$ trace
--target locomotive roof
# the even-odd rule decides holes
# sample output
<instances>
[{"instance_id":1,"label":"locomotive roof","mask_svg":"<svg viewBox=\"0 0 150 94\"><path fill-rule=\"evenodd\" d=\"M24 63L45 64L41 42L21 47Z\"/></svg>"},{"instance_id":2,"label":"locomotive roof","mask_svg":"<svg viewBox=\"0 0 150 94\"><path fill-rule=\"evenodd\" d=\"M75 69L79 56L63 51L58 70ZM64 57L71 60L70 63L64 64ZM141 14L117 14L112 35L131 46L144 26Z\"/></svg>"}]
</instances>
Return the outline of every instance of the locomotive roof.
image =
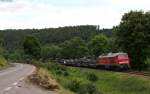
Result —
<instances>
[{"instance_id":1,"label":"locomotive roof","mask_svg":"<svg viewBox=\"0 0 150 94\"><path fill-rule=\"evenodd\" d=\"M107 53L109 54L104 54L99 56L99 58L104 57L113 57L117 56L121 54L127 54L125 53Z\"/></svg>"}]
</instances>

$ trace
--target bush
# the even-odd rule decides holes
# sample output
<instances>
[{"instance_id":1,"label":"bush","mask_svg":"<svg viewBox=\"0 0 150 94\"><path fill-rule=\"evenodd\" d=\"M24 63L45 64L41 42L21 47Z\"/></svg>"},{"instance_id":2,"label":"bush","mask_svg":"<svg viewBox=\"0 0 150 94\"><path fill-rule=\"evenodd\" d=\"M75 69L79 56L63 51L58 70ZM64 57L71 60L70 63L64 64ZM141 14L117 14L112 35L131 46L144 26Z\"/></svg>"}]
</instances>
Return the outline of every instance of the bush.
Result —
<instances>
[{"instance_id":1,"label":"bush","mask_svg":"<svg viewBox=\"0 0 150 94\"><path fill-rule=\"evenodd\" d=\"M19 52L16 52L9 54L8 58L12 61L15 62L22 59L21 54Z\"/></svg>"},{"instance_id":2,"label":"bush","mask_svg":"<svg viewBox=\"0 0 150 94\"><path fill-rule=\"evenodd\" d=\"M52 72L52 73L60 76L61 75L66 76L70 75L69 74L66 67L55 63L49 63L49 65L47 67L48 70Z\"/></svg>"},{"instance_id":3,"label":"bush","mask_svg":"<svg viewBox=\"0 0 150 94\"><path fill-rule=\"evenodd\" d=\"M2 68L6 66L7 64L5 63L7 63L6 59L2 56L0 56L0 68Z\"/></svg>"},{"instance_id":4,"label":"bush","mask_svg":"<svg viewBox=\"0 0 150 94\"><path fill-rule=\"evenodd\" d=\"M74 92L78 92L81 87L81 81L76 79L72 80L71 80L67 87L70 88L68 89Z\"/></svg>"},{"instance_id":5,"label":"bush","mask_svg":"<svg viewBox=\"0 0 150 94\"><path fill-rule=\"evenodd\" d=\"M84 83L86 84L82 84L80 90L79 88L78 94L100 94L97 89L95 85L91 83Z\"/></svg>"},{"instance_id":6,"label":"bush","mask_svg":"<svg viewBox=\"0 0 150 94\"><path fill-rule=\"evenodd\" d=\"M88 82L84 82L78 79L74 79L73 81L72 79L68 85L69 90L70 90L78 94L100 94L95 85L93 84Z\"/></svg>"},{"instance_id":7,"label":"bush","mask_svg":"<svg viewBox=\"0 0 150 94\"><path fill-rule=\"evenodd\" d=\"M52 72L52 74L62 76L68 76L69 74L69 72L68 72L66 67L62 65L60 65L56 63L52 63L51 61L48 63L43 63L32 60L32 64L33 64L37 67L42 67L46 69L47 69L47 70Z\"/></svg>"},{"instance_id":8,"label":"bush","mask_svg":"<svg viewBox=\"0 0 150 94\"><path fill-rule=\"evenodd\" d=\"M87 79L90 81L95 82L98 80L98 76L96 74L92 73L88 73L87 75Z\"/></svg>"}]
</instances>

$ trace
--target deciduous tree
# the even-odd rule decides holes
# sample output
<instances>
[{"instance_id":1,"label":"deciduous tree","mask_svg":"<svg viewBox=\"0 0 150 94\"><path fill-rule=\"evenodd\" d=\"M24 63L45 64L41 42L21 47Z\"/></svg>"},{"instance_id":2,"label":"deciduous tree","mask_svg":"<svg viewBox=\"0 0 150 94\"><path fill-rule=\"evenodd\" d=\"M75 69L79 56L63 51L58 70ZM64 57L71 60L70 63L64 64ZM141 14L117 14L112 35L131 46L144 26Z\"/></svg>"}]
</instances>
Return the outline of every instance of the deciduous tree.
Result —
<instances>
[{"instance_id":1,"label":"deciduous tree","mask_svg":"<svg viewBox=\"0 0 150 94\"><path fill-rule=\"evenodd\" d=\"M66 41L64 42L61 47L62 47L61 54L62 57L67 58L81 58L87 55L88 53L88 49L85 43L81 38L76 37L68 41Z\"/></svg>"},{"instance_id":2,"label":"deciduous tree","mask_svg":"<svg viewBox=\"0 0 150 94\"><path fill-rule=\"evenodd\" d=\"M105 35L101 34L100 35L96 35L89 43L88 46L90 50L90 51L96 58L103 53L106 53L108 50L108 39Z\"/></svg>"},{"instance_id":3,"label":"deciduous tree","mask_svg":"<svg viewBox=\"0 0 150 94\"><path fill-rule=\"evenodd\" d=\"M150 14L149 12L137 11L131 11L131 12L124 14L124 15L120 24L115 30L117 31L117 41L119 45L120 48L124 51L128 53L131 59L131 61L132 67L140 70L146 68L146 64L144 63L145 59L149 56L150 42Z\"/></svg>"},{"instance_id":4,"label":"deciduous tree","mask_svg":"<svg viewBox=\"0 0 150 94\"><path fill-rule=\"evenodd\" d=\"M39 59L41 54L41 48L40 43L35 37L31 36L27 36L24 41L23 45L25 54L29 55L37 59Z\"/></svg>"}]
</instances>

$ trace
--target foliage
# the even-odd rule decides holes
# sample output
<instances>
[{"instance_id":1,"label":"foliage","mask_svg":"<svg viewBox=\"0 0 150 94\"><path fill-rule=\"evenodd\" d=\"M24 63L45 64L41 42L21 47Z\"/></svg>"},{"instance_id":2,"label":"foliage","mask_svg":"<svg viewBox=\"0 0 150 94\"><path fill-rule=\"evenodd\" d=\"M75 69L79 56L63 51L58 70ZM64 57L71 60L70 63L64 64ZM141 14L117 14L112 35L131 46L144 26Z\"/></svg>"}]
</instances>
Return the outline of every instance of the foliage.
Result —
<instances>
[{"instance_id":1,"label":"foliage","mask_svg":"<svg viewBox=\"0 0 150 94\"><path fill-rule=\"evenodd\" d=\"M14 62L16 62L22 59L23 59L21 52L17 51L11 53L10 52L7 56L8 59Z\"/></svg>"},{"instance_id":2,"label":"foliage","mask_svg":"<svg viewBox=\"0 0 150 94\"><path fill-rule=\"evenodd\" d=\"M74 38L68 41L66 41L61 45L62 49L61 52L61 56L64 58L81 58L87 55L88 53L88 49L84 41L80 38L76 38L78 37Z\"/></svg>"},{"instance_id":3,"label":"foliage","mask_svg":"<svg viewBox=\"0 0 150 94\"><path fill-rule=\"evenodd\" d=\"M59 56L61 49L60 47L55 45L50 45L52 46L46 46L42 47L41 56L43 60L54 59L55 59Z\"/></svg>"},{"instance_id":4,"label":"foliage","mask_svg":"<svg viewBox=\"0 0 150 94\"><path fill-rule=\"evenodd\" d=\"M77 79L73 79L73 81L72 79L68 85L68 88L72 91L77 93L78 94L100 94L97 90L96 86L94 84L90 83L85 83Z\"/></svg>"},{"instance_id":5,"label":"foliage","mask_svg":"<svg viewBox=\"0 0 150 94\"><path fill-rule=\"evenodd\" d=\"M14 30L16 29L10 30L0 30L0 40L3 40L3 45L5 49L9 51L13 51L17 49L22 49L22 44L24 40L25 37L30 35L36 37L40 41L43 46L51 44L56 44L63 43L64 41L72 39L74 37L79 37L86 41L90 40L92 38L96 35L100 33L103 33L107 35L111 35L111 29L105 29L99 30L98 31L97 26L91 25L85 25L81 26L73 26L63 27L55 28L39 29L22 29Z\"/></svg>"},{"instance_id":6,"label":"foliage","mask_svg":"<svg viewBox=\"0 0 150 94\"><path fill-rule=\"evenodd\" d=\"M90 81L94 82L98 80L98 76L94 73L88 73L87 75L87 79Z\"/></svg>"},{"instance_id":7,"label":"foliage","mask_svg":"<svg viewBox=\"0 0 150 94\"><path fill-rule=\"evenodd\" d=\"M91 52L95 57L97 57L103 53L106 53L108 50L108 38L104 35L100 34L100 35L95 36L89 43L88 45Z\"/></svg>"},{"instance_id":8,"label":"foliage","mask_svg":"<svg viewBox=\"0 0 150 94\"><path fill-rule=\"evenodd\" d=\"M41 49L39 41L34 37L32 36L27 36L24 41L23 45L25 54L29 55L37 59L40 58L41 54Z\"/></svg>"},{"instance_id":9,"label":"foliage","mask_svg":"<svg viewBox=\"0 0 150 94\"><path fill-rule=\"evenodd\" d=\"M139 70L146 68L146 64L144 62L147 57L150 53L149 54L150 44L150 14L149 12L145 13L142 11L132 11L130 12L125 14L122 18L122 20L119 26L116 28L115 29L117 33L117 38L118 46L125 52L129 53L130 58L131 56L132 67Z\"/></svg>"},{"instance_id":10,"label":"foliage","mask_svg":"<svg viewBox=\"0 0 150 94\"><path fill-rule=\"evenodd\" d=\"M148 70L149 72L150 70L150 57L148 57L145 61L146 66L147 64Z\"/></svg>"},{"instance_id":11,"label":"foliage","mask_svg":"<svg viewBox=\"0 0 150 94\"><path fill-rule=\"evenodd\" d=\"M71 91L75 92L78 92L81 87L81 81L76 79L74 79L70 81L68 85L68 87Z\"/></svg>"},{"instance_id":12,"label":"foliage","mask_svg":"<svg viewBox=\"0 0 150 94\"><path fill-rule=\"evenodd\" d=\"M2 47L4 43L4 41L0 33L0 47Z\"/></svg>"},{"instance_id":13,"label":"foliage","mask_svg":"<svg viewBox=\"0 0 150 94\"><path fill-rule=\"evenodd\" d=\"M0 56L4 56L5 51L1 46L0 49Z\"/></svg>"},{"instance_id":14,"label":"foliage","mask_svg":"<svg viewBox=\"0 0 150 94\"><path fill-rule=\"evenodd\" d=\"M46 68L50 72L51 76L53 76L62 87L68 90L70 90L70 88L69 86L73 85L73 90L78 91L74 93L77 94L91 94L90 92L94 92L96 93L92 93L93 94L149 94L150 90L150 83L149 79L144 78L139 76L139 77L127 74L122 73L118 73L109 71L98 71L93 69L79 68L68 67L56 64L57 63L50 62L48 63L37 63L38 67ZM87 79L87 75L94 73L96 76L97 74L98 80L94 83L93 83ZM67 71L69 74L68 76L64 76L64 75L57 74L57 70L61 70L63 72ZM80 87L79 89L77 88ZM84 92L86 93L83 93Z\"/></svg>"},{"instance_id":15,"label":"foliage","mask_svg":"<svg viewBox=\"0 0 150 94\"><path fill-rule=\"evenodd\" d=\"M115 53L122 52L122 51L118 46L117 42L116 41L116 36L113 35L113 36L108 39L108 49L107 49L109 53Z\"/></svg>"},{"instance_id":16,"label":"foliage","mask_svg":"<svg viewBox=\"0 0 150 94\"><path fill-rule=\"evenodd\" d=\"M80 90L79 88L78 94L103 94L101 93L97 90L96 85L95 85L91 83L84 83L86 84L82 84Z\"/></svg>"},{"instance_id":17,"label":"foliage","mask_svg":"<svg viewBox=\"0 0 150 94\"><path fill-rule=\"evenodd\" d=\"M0 55L0 69L6 66L7 66L7 62L5 58L4 57Z\"/></svg>"}]
</instances>

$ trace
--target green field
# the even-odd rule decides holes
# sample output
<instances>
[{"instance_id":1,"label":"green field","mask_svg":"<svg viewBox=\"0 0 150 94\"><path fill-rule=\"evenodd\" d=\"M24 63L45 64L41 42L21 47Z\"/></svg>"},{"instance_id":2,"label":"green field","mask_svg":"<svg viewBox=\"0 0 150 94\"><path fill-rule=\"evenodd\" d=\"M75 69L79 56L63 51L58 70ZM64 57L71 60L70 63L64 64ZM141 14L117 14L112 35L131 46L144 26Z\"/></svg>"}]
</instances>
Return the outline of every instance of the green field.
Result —
<instances>
[{"instance_id":1,"label":"green field","mask_svg":"<svg viewBox=\"0 0 150 94\"><path fill-rule=\"evenodd\" d=\"M79 68L68 67L59 65L52 63L47 63L45 64L38 64L39 67L42 67L48 70L49 72L57 81L64 89L75 93L76 94L149 94L150 92L150 80L146 78L136 76L132 76L127 74L119 73L115 72L103 71L91 69Z\"/></svg>"}]
</instances>

